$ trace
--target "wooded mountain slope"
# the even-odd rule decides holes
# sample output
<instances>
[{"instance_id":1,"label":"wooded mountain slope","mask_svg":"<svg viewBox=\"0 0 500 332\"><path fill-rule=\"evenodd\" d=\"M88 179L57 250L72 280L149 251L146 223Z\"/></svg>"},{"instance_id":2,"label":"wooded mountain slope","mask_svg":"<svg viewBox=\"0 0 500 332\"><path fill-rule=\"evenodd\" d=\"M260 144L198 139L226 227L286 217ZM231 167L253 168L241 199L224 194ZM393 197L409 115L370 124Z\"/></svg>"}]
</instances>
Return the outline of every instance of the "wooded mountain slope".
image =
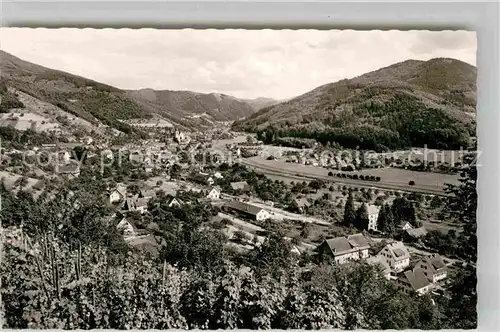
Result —
<instances>
[{"instance_id":1,"label":"wooded mountain slope","mask_svg":"<svg viewBox=\"0 0 500 332\"><path fill-rule=\"evenodd\" d=\"M205 94L188 91L179 91L143 89L135 91L128 91L128 95L138 102L145 103L156 109L162 114L164 112L177 113L177 115L193 119L203 117L217 121L230 121L249 116L255 111L248 103L234 97L228 95L216 93Z\"/></svg>"},{"instance_id":2,"label":"wooded mountain slope","mask_svg":"<svg viewBox=\"0 0 500 332\"><path fill-rule=\"evenodd\" d=\"M126 91L85 78L34 64L20 59L8 53L0 51L0 62L1 82L3 87L19 90L43 102L52 104L67 112L77 116L96 125L102 123L126 133L133 133L134 129L120 120L141 119L146 119L154 116L163 118L183 129L193 129L197 130L211 127L217 121L230 121L251 115L255 111L248 103L230 96L216 93L204 94L187 91L157 91L149 89L144 89L136 91Z\"/></svg>"},{"instance_id":3,"label":"wooded mountain slope","mask_svg":"<svg viewBox=\"0 0 500 332\"><path fill-rule=\"evenodd\" d=\"M426 146L435 148L452 149L468 145L471 136L475 135L476 78L477 72L476 67L454 59L437 58L427 61L409 60L374 71L352 79L345 79L338 82L324 85L288 101L262 109L246 119L235 123L234 129L258 132L262 139L271 142L280 137L293 137L314 138L323 142L336 142L347 147L357 147L375 149L398 148L412 146Z\"/></svg>"}]
</instances>

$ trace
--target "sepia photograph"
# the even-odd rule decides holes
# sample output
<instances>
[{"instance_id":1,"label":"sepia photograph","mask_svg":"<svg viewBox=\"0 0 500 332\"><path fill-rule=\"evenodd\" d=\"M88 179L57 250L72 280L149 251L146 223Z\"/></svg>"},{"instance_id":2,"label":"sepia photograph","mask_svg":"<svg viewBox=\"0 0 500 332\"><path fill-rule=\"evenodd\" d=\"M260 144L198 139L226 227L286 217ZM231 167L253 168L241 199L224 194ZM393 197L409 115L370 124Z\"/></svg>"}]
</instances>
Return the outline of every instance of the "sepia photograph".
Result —
<instances>
[{"instance_id":1,"label":"sepia photograph","mask_svg":"<svg viewBox=\"0 0 500 332\"><path fill-rule=\"evenodd\" d=\"M279 329L406 330L475 329L477 325L477 190L478 152L476 127L477 81L476 31L260 29L122 29L1 27L0 32L0 130L1 322L6 329Z\"/></svg>"}]
</instances>

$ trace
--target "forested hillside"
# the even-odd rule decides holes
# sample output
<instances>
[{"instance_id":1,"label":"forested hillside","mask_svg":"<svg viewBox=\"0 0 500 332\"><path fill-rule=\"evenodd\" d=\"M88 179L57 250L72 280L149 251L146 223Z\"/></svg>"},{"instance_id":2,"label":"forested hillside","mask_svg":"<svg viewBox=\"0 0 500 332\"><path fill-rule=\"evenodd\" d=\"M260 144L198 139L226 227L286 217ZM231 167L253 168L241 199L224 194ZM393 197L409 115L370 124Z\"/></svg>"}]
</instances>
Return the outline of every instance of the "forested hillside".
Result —
<instances>
[{"instance_id":1,"label":"forested hillside","mask_svg":"<svg viewBox=\"0 0 500 332\"><path fill-rule=\"evenodd\" d=\"M258 133L260 138L267 142L273 142L280 137L314 138L321 142L336 142L346 147L360 147L369 149L382 150L426 145L430 148L453 149L468 146L471 136L475 136L476 68L457 60L449 59L434 59L425 62L410 60L366 74L356 78L322 86L290 101L262 109L247 119L235 123L234 128Z\"/></svg>"}]
</instances>

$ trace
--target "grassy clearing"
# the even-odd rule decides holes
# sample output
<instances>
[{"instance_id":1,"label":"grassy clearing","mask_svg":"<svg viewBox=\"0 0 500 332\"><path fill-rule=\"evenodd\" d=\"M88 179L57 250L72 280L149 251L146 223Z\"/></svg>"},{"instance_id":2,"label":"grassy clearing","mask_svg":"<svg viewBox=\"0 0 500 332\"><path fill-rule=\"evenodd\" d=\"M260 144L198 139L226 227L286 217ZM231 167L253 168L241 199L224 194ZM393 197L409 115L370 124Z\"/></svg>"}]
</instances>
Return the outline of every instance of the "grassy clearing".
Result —
<instances>
[{"instance_id":1,"label":"grassy clearing","mask_svg":"<svg viewBox=\"0 0 500 332\"><path fill-rule=\"evenodd\" d=\"M409 189L413 187L425 190L442 190L446 183L456 184L459 180L457 175L423 172L419 172L393 168L381 168L379 169L367 169L348 173L353 174L360 174L365 175L367 174L381 177L381 182L373 182L373 186L382 185L388 185L403 186ZM244 160L250 164L259 167L274 169L279 169L283 172L299 175L315 177L328 177L329 172L337 173L338 171L328 169L320 167L310 166L294 163L287 163L283 161L275 160L266 160L261 157L254 157ZM415 186L408 186L409 181L415 181ZM332 181L341 180L331 176ZM284 177L289 174L283 174Z\"/></svg>"}]
</instances>

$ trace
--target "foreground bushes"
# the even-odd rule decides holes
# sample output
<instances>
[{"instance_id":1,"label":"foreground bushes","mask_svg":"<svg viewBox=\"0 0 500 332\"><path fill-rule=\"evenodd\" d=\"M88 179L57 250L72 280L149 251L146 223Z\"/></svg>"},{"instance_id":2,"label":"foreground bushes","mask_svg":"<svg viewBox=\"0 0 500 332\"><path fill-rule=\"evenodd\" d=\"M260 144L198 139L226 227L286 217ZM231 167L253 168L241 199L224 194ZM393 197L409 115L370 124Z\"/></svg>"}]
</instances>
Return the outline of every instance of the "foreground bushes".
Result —
<instances>
[{"instance_id":1,"label":"foreground bushes","mask_svg":"<svg viewBox=\"0 0 500 332\"><path fill-rule=\"evenodd\" d=\"M30 245L27 240L17 235L15 239L9 239L4 247L4 260L2 264L2 296L4 307L5 326L10 328L111 329L141 329L198 328L221 329L245 328L249 329L290 328L302 329L341 328L344 323L344 312L337 293L333 288L301 285L295 273L283 275L280 280L266 276L257 276L251 269L244 267L239 268L229 262L218 273L208 276L182 270L168 264L158 264L133 254L120 267L108 264L106 257L98 248L71 248L48 241Z\"/></svg>"},{"instance_id":2,"label":"foreground bushes","mask_svg":"<svg viewBox=\"0 0 500 332\"><path fill-rule=\"evenodd\" d=\"M131 251L125 261L114 263L102 248L63 245L57 240L42 239L34 243L19 232L1 240L5 243L1 270L1 289L4 323L7 328L100 329L286 329L317 329L326 328L349 329L438 329L452 327L454 322L448 319L447 304L438 302L433 306L428 296L420 297L408 295L398 291L391 282L377 276L376 270L365 264L353 263L337 267L325 265L302 268L293 262L286 268L271 269L276 273L227 261L220 269L202 273L151 260Z\"/></svg>"}]
</instances>

